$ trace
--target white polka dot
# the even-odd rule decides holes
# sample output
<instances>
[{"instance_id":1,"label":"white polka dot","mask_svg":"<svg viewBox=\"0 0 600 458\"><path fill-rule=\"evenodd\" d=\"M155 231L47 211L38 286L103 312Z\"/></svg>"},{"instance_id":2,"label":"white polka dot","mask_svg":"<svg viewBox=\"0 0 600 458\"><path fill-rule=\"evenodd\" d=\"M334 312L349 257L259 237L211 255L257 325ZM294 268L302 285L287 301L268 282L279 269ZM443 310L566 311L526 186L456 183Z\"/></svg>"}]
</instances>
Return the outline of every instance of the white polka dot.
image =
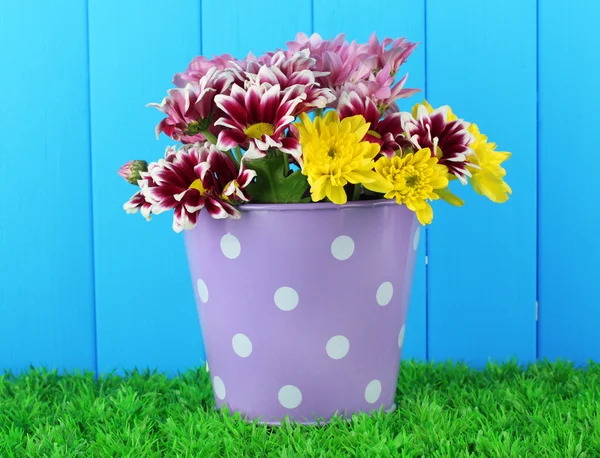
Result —
<instances>
[{"instance_id":1,"label":"white polka dot","mask_svg":"<svg viewBox=\"0 0 600 458\"><path fill-rule=\"evenodd\" d=\"M293 409L297 407L301 404L302 400L302 394L300 390L295 386L291 385L287 385L282 387L279 391L278 396L279 401L282 406L288 409Z\"/></svg>"},{"instance_id":2,"label":"white polka dot","mask_svg":"<svg viewBox=\"0 0 600 458\"><path fill-rule=\"evenodd\" d=\"M419 226L415 232L413 239L413 246L414 250L417 250L419 246L420 236L421 231L421 227Z\"/></svg>"},{"instance_id":3,"label":"white polka dot","mask_svg":"<svg viewBox=\"0 0 600 458\"><path fill-rule=\"evenodd\" d=\"M331 250L332 254L336 259L341 260L346 260L352 256L355 247L354 242L352 238L344 235L336 238L333 242L331 246Z\"/></svg>"},{"instance_id":4,"label":"white polka dot","mask_svg":"<svg viewBox=\"0 0 600 458\"><path fill-rule=\"evenodd\" d=\"M243 358L248 357L252 352L252 343L250 339L244 334L238 333L233 336L232 341L232 345L234 350L237 355Z\"/></svg>"},{"instance_id":5,"label":"white polka dot","mask_svg":"<svg viewBox=\"0 0 600 458\"><path fill-rule=\"evenodd\" d=\"M393 286L391 282L384 282L378 287L376 294L376 298L377 302L380 306L384 306L388 305L392 298L393 294Z\"/></svg>"},{"instance_id":6,"label":"white polka dot","mask_svg":"<svg viewBox=\"0 0 600 458\"><path fill-rule=\"evenodd\" d=\"M344 336L340 335L336 335L328 340L326 347L326 351L329 357L337 360L342 358L346 356L349 350L350 344L348 339Z\"/></svg>"},{"instance_id":7,"label":"white polka dot","mask_svg":"<svg viewBox=\"0 0 600 458\"><path fill-rule=\"evenodd\" d=\"M365 390L365 398L368 403L373 404L378 400L381 394L382 386L379 380L375 379L375 380L370 381Z\"/></svg>"},{"instance_id":8,"label":"white polka dot","mask_svg":"<svg viewBox=\"0 0 600 458\"><path fill-rule=\"evenodd\" d=\"M274 293L274 299L276 306L280 309L284 311L290 311L294 309L298 305L299 299L298 293L294 289L290 287L281 287Z\"/></svg>"},{"instance_id":9,"label":"white polka dot","mask_svg":"<svg viewBox=\"0 0 600 458\"><path fill-rule=\"evenodd\" d=\"M213 379L213 387L215 394L216 395L218 399L222 400L225 398L226 394L226 389L222 379L220 377L216 376Z\"/></svg>"},{"instance_id":10,"label":"white polka dot","mask_svg":"<svg viewBox=\"0 0 600 458\"><path fill-rule=\"evenodd\" d=\"M208 291L206 283L201 279L197 279L197 288L198 294L202 302L205 303L208 301Z\"/></svg>"},{"instance_id":11,"label":"white polka dot","mask_svg":"<svg viewBox=\"0 0 600 458\"><path fill-rule=\"evenodd\" d=\"M405 335L405 325L403 325L400 331L398 338L398 344L399 348L402 348Z\"/></svg>"},{"instance_id":12,"label":"white polka dot","mask_svg":"<svg viewBox=\"0 0 600 458\"><path fill-rule=\"evenodd\" d=\"M228 258L233 259L237 258L241 252L241 246L239 240L234 236L230 234L225 234L221 239L220 245L222 253Z\"/></svg>"}]
</instances>

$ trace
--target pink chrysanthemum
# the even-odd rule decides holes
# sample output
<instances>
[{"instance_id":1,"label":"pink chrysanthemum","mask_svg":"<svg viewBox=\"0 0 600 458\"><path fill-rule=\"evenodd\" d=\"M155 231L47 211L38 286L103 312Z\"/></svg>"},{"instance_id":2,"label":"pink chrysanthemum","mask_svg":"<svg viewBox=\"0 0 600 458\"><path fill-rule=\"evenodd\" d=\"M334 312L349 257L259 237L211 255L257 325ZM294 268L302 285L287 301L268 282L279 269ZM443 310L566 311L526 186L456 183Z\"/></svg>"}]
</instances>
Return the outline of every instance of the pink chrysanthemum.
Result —
<instances>
[{"instance_id":1,"label":"pink chrysanthemum","mask_svg":"<svg viewBox=\"0 0 600 458\"><path fill-rule=\"evenodd\" d=\"M296 160L300 160L301 150L298 140L294 138L285 137L285 131L295 118L294 114L298 105L306 100L306 94L296 91L282 91L279 85L252 85L245 90L234 83L230 95L219 95L215 96L215 102L225 114L216 121L216 125L225 127L219 134L217 145L221 150L228 150L239 146L247 150L245 156L249 159L254 159L265 156L269 148L278 149L293 156Z\"/></svg>"},{"instance_id":2,"label":"pink chrysanthemum","mask_svg":"<svg viewBox=\"0 0 600 458\"><path fill-rule=\"evenodd\" d=\"M185 146L176 151L171 147L167 148L165 158L150 164L139 183L141 188L124 207L129 212L135 212L140 208L143 215L158 214L174 209L173 229L177 232L192 228L196 225L199 212L204 209L214 218L220 219L228 217L239 218L240 213L233 205L250 200L243 189L256 177L255 172L242 166L239 173L227 155L210 143Z\"/></svg>"},{"instance_id":3,"label":"pink chrysanthemum","mask_svg":"<svg viewBox=\"0 0 600 458\"><path fill-rule=\"evenodd\" d=\"M423 105L417 105L416 110L416 117L407 112L401 113L401 124L406 136L419 149L428 148L439 158L439 164L445 165L450 173L454 175L465 185L471 174L467 167L473 165L468 162L468 156L474 154L470 146L474 142L474 137L468 130L469 124L460 119L448 120L449 106L443 106L431 112Z\"/></svg>"},{"instance_id":4,"label":"pink chrysanthemum","mask_svg":"<svg viewBox=\"0 0 600 458\"><path fill-rule=\"evenodd\" d=\"M287 43L288 49L288 56L302 50L308 50L311 57L315 59L315 63L312 68L313 72L316 72L316 82L323 88L330 88L337 97L342 92L342 88L346 83L355 81L356 73L360 66L362 57L359 52L359 47L355 42L347 43L344 34L341 34L332 40L323 40L320 35L315 33L309 38L305 34L299 33L294 41Z\"/></svg>"},{"instance_id":5,"label":"pink chrysanthemum","mask_svg":"<svg viewBox=\"0 0 600 458\"><path fill-rule=\"evenodd\" d=\"M390 67L392 77L396 75L401 65L405 63L407 59L417 46L417 44L409 42L403 38L394 40L390 38L386 38L380 43L375 33L373 33L370 38L367 44L360 46L360 54L365 56L361 66L368 69L371 72L376 72L382 69L386 66Z\"/></svg>"},{"instance_id":6,"label":"pink chrysanthemum","mask_svg":"<svg viewBox=\"0 0 600 458\"><path fill-rule=\"evenodd\" d=\"M184 143L191 143L202 142L205 138L201 132L211 127L211 116L215 110L214 99L216 95L227 91L233 82L233 75L229 72L225 72L212 68L202 77L198 83L189 83L183 88L176 88L168 91L168 95L160 104L152 103L147 105L156 108L167 115L156 127L157 138L162 132L175 140Z\"/></svg>"},{"instance_id":7,"label":"pink chrysanthemum","mask_svg":"<svg viewBox=\"0 0 600 458\"><path fill-rule=\"evenodd\" d=\"M346 84L345 88L348 90L353 90L359 93L362 97L367 97L374 101L381 113L386 112L399 98L407 98L419 92L419 89L408 89L404 88L408 75L406 75L399 81L395 83L395 78L391 73L391 66L387 65L376 74L371 73L366 80Z\"/></svg>"},{"instance_id":8,"label":"pink chrysanthemum","mask_svg":"<svg viewBox=\"0 0 600 458\"><path fill-rule=\"evenodd\" d=\"M232 67L233 63L237 62L237 59L227 53L219 56L214 56L211 60L203 56L198 56L192 60L184 72L175 74L172 82L178 87L183 88L190 82L196 83L207 74L209 70L213 68L219 70L223 70Z\"/></svg>"},{"instance_id":9,"label":"pink chrysanthemum","mask_svg":"<svg viewBox=\"0 0 600 458\"><path fill-rule=\"evenodd\" d=\"M370 123L369 130L363 140L379 144L381 148L380 153L392 158L398 151L402 151L413 146L411 142L404 137L399 113L394 114L382 119L379 110L373 101L369 98L360 96L355 92L348 93L344 92L340 97L337 110L340 115L340 119L357 115L361 115L365 118L366 122Z\"/></svg>"}]
</instances>

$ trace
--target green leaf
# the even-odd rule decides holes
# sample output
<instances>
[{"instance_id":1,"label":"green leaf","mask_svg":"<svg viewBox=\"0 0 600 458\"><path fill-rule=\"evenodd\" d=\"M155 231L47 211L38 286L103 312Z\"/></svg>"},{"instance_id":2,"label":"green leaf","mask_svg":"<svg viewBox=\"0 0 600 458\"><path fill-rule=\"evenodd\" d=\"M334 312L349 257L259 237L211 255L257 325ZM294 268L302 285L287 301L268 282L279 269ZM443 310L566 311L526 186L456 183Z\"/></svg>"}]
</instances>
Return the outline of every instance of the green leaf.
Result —
<instances>
[{"instance_id":1,"label":"green leaf","mask_svg":"<svg viewBox=\"0 0 600 458\"><path fill-rule=\"evenodd\" d=\"M271 203L298 203L302 201L304 194L308 188L307 177L299 170L292 173L286 166L287 162L280 152L267 156L267 157L246 162L247 167L257 172L256 180L247 187L249 193L252 197L252 202Z\"/></svg>"}]
</instances>

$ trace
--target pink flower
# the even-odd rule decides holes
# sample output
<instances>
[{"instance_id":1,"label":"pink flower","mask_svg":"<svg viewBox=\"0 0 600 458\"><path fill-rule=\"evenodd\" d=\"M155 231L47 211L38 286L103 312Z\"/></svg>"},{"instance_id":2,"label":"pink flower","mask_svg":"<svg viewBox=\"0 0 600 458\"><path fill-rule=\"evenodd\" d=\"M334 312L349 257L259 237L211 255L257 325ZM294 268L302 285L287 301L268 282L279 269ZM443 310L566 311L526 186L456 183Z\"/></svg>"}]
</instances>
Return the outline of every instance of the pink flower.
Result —
<instances>
[{"instance_id":1,"label":"pink flower","mask_svg":"<svg viewBox=\"0 0 600 458\"><path fill-rule=\"evenodd\" d=\"M374 101L381 113L385 112L398 98L407 98L419 92L419 89L405 89L404 85L407 79L408 74L395 84L395 79L392 75L390 65L387 65L376 74L371 73L368 79L354 84L350 83L345 86L347 90L354 90L364 97L368 97Z\"/></svg>"},{"instance_id":2,"label":"pink flower","mask_svg":"<svg viewBox=\"0 0 600 458\"><path fill-rule=\"evenodd\" d=\"M219 56L214 56L213 59L207 59L206 57L202 56L197 57L192 60L184 72L175 74L172 82L178 87L183 88L190 82L197 83L201 78L207 74L210 69L214 68L218 70L223 70L232 66L232 63L238 61L234 57L228 54L224 54Z\"/></svg>"},{"instance_id":3,"label":"pink flower","mask_svg":"<svg viewBox=\"0 0 600 458\"><path fill-rule=\"evenodd\" d=\"M150 164L147 172L142 173L143 179L139 181L140 189L124 206L130 214L141 208L143 215L158 214L174 209L173 229L177 232L192 228L196 225L199 212L204 208L213 217L218 219L228 217L239 218L240 214L234 205L250 200L244 189L254 178L257 173L242 166L239 172L226 154L220 151L211 143L186 145L177 150L171 147L167 148L165 158Z\"/></svg>"},{"instance_id":4,"label":"pink flower","mask_svg":"<svg viewBox=\"0 0 600 458\"><path fill-rule=\"evenodd\" d=\"M309 38L304 33L299 33L294 41L287 43L288 49L288 56L303 50L308 50L310 53L310 57L315 59L315 63L311 69L315 74L316 81L321 87L332 89L337 96L341 91L341 87L348 82L353 81L353 77L360 66L361 62L361 58L358 45L354 42L350 44L346 42L344 34L340 34L334 40L323 40L320 35L315 33Z\"/></svg>"},{"instance_id":5,"label":"pink flower","mask_svg":"<svg viewBox=\"0 0 600 458\"><path fill-rule=\"evenodd\" d=\"M379 144L381 148L380 153L392 158L398 151L402 151L413 146L411 142L404 137L399 113L394 114L382 119L379 110L373 101L366 97L362 97L355 92L348 93L344 92L340 97L337 109L341 119L352 116L358 115L362 115L370 125L369 130L363 140Z\"/></svg>"},{"instance_id":6,"label":"pink flower","mask_svg":"<svg viewBox=\"0 0 600 458\"><path fill-rule=\"evenodd\" d=\"M386 38L380 43L374 32L370 38L367 44L360 46L360 53L365 56L361 66L368 69L370 73L378 71L389 65L392 77L396 75L400 67L407 59L417 46L417 44L408 42L406 39L402 38L394 40L390 38Z\"/></svg>"},{"instance_id":7,"label":"pink flower","mask_svg":"<svg viewBox=\"0 0 600 458\"><path fill-rule=\"evenodd\" d=\"M148 163L143 160L135 160L126 162L119 170L118 174L122 177L128 182L132 184L136 184L140 178L140 173L147 171Z\"/></svg>"},{"instance_id":8,"label":"pink flower","mask_svg":"<svg viewBox=\"0 0 600 458\"><path fill-rule=\"evenodd\" d=\"M175 140L184 143L193 143L206 140L201 132L209 129L214 108L214 99L216 95L227 91L233 82L233 77L231 73L222 71L212 68L202 77L198 83L189 83L183 88L176 88L168 91L168 96L164 98L161 104L152 103L147 105L158 109L167 115L156 127L157 138L163 132Z\"/></svg>"},{"instance_id":9,"label":"pink flower","mask_svg":"<svg viewBox=\"0 0 600 458\"><path fill-rule=\"evenodd\" d=\"M301 156L300 144L297 139L285 137L285 130L295 119L294 114L298 105L306 100L306 94L296 90L282 91L279 85L264 84L260 85L254 84L245 89L233 84L230 95L217 95L214 102L226 114L216 121L216 125L225 127L219 134L217 145L222 150L228 150L239 146L247 150L245 156L248 160L265 156L269 148L278 149L285 153L291 154L298 161Z\"/></svg>"},{"instance_id":10,"label":"pink flower","mask_svg":"<svg viewBox=\"0 0 600 458\"><path fill-rule=\"evenodd\" d=\"M433 155L437 156L440 164L446 165L450 173L455 175L463 184L467 183L466 177L472 176L467 167L473 165L468 162L468 156L474 154L470 146L474 142L474 137L468 130L469 124L459 119L448 121L449 106L444 106L430 112L425 105L417 105L416 118L410 113L405 112L401 113L401 124L407 138L419 149L430 148Z\"/></svg>"}]
</instances>

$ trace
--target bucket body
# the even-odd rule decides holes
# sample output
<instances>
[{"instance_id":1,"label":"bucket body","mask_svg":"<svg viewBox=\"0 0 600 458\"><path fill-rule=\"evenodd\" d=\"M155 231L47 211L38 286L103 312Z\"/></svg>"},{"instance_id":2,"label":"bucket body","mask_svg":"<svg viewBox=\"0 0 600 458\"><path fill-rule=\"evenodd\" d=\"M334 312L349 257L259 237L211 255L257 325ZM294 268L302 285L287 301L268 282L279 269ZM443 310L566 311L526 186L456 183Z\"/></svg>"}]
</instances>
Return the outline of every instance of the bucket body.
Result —
<instances>
[{"instance_id":1,"label":"bucket body","mask_svg":"<svg viewBox=\"0 0 600 458\"><path fill-rule=\"evenodd\" d=\"M278 425L286 417L300 423L326 422L334 415L349 417L354 413L393 409L420 228L413 212L391 201L376 200L350 203L342 206L327 203L305 204L249 204L241 207L241 219L215 220L203 212L196 228L184 234L190 269L217 408L226 404L230 411L241 413L244 418Z\"/></svg>"}]
</instances>

